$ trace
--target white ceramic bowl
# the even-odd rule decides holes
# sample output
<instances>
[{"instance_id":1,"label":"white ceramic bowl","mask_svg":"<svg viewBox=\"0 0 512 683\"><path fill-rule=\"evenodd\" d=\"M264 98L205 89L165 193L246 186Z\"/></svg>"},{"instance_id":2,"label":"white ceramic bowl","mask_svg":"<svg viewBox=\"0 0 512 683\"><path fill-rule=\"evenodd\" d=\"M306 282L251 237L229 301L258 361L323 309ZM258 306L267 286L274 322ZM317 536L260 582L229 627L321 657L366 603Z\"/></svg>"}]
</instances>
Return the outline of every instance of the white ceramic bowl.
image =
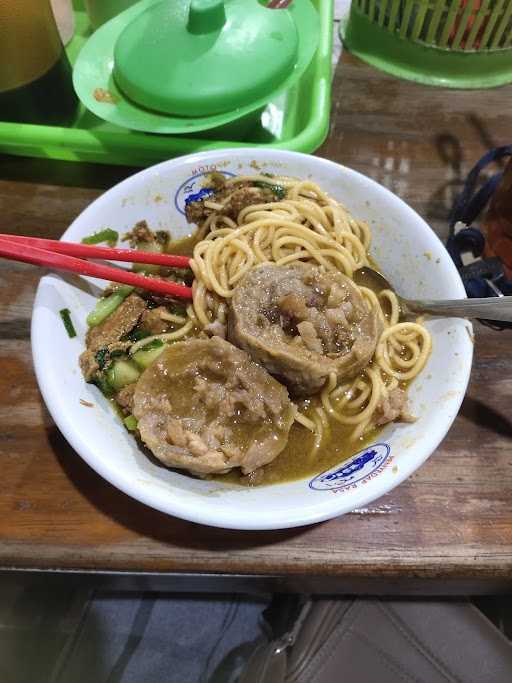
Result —
<instances>
[{"instance_id":1,"label":"white ceramic bowl","mask_svg":"<svg viewBox=\"0 0 512 683\"><path fill-rule=\"evenodd\" d=\"M83 382L77 359L84 347L86 313L94 306L101 282L50 275L42 278L37 293L32 320L32 347L37 378L45 401L56 423L78 454L104 478L132 497L163 512L202 524L237 529L274 529L305 525L334 517L365 505L386 493L410 476L435 450L454 420L464 395L469 377L473 350L470 323L460 319L434 319L426 323L433 336L433 351L426 367L409 389L412 412L419 417L414 424L390 424L380 433L379 442L323 476L278 485L250 488L200 480L155 465L142 453L97 388ZM369 222L373 233L372 254L398 291L408 297L465 298L465 292L454 265L438 238L415 212L385 188L354 171L321 158L281 150L231 149L190 155L153 166L124 181L93 202L72 224L62 238L72 242L107 226L124 233L142 218L154 229L169 229L174 238L190 232L183 213L185 196L198 191L203 175L214 170L235 174L254 174L257 169L312 179L335 198L346 204L353 214ZM79 335L69 340L59 316L59 309L69 308ZM79 399L92 403L90 408Z\"/></svg>"}]
</instances>

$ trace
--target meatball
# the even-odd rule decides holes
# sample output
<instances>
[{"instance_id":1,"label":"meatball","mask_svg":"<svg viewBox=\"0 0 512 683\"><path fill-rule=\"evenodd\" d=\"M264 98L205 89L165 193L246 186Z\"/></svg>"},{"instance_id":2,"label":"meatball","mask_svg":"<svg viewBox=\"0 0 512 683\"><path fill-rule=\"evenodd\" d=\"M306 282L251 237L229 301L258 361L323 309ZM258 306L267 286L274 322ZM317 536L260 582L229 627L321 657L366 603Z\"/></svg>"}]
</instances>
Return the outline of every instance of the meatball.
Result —
<instances>
[{"instance_id":1,"label":"meatball","mask_svg":"<svg viewBox=\"0 0 512 683\"><path fill-rule=\"evenodd\" d=\"M381 330L381 324L376 314L370 311L353 281L339 272L328 271L301 262L284 266L265 264L250 271L237 286L231 302L228 321L228 340L248 352L253 359L286 383L292 394L299 397L309 396L319 391L331 373L335 373L339 380L356 375L372 358Z\"/></svg>"},{"instance_id":2,"label":"meatball","mask_svg":"<svg viewBox=\"0 0 512 683\"><path fill-rule=\"evenodd\" d=\"M223 473L237 467L247 474L272 461L285 447L294 417L294 410L286 389L249 358L247 354L220 338L214 337L210 339L194 339L170 345L142 375L136 385L133 402L133 413L138 421L138 428L142 439L159 460L171 467L182 468L199 475Z\"/></svg>"}]
</instances>

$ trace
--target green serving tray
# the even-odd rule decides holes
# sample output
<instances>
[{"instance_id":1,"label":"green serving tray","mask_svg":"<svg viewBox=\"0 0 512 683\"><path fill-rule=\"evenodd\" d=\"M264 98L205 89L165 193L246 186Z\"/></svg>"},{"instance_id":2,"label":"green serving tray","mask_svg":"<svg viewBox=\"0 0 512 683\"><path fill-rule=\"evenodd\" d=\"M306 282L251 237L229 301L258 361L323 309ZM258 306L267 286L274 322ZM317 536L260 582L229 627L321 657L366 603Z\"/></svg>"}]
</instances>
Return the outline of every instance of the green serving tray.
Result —
<instances>
[{"instance_id":1,"label":"green serving tray","mask_svg":"<svg viewBox=\"0 0 512 683\"><path fill-rule=\"evenodd\" d=\"M332 39L333 33L333 0L311 0L319 12L321 33L319 47L309 67L297 85L268 105L259 121L243 140L208 139L204 133L193 137L149 134L128 130L103 121L82 107L73 126L63 127L0 122L0 153L73 161L82 161L124 165L146 166L176 156L202 150L252 145L262 147L281 148L310 153L320 146L328 133L330 106ZM72 64L90 33L89 21L82 7L82 0L74 0L76 23L75 35L67 49Z\"/></svg>"}]
</instances>

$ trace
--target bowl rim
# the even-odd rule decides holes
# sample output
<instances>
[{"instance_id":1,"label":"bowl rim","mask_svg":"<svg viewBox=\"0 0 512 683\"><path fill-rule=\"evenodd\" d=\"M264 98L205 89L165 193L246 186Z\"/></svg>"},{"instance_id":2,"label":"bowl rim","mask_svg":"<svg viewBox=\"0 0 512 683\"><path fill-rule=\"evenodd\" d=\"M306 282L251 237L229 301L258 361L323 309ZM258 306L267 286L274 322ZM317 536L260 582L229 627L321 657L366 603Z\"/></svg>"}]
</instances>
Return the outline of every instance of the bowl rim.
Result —
<instances>
[{"instance_id":1,"label":"bowl rim","mask_svg":"<svg viewBox=\"0 0 512 683\"><path fill-rule=\"evenodd\" d=\"M451 401L452 418L428 440L428 445L415 450L415 457L406 460L394 478L392 485L382 484L369 491L355 503L351 497L336 496L329 500L329 506L317 500L315 505L307 505L298 513L287 512L285 521L277 521L268 515L263 520L247 516L240 520L228 508L195 506L187 499L173 498L171 493L165 503L155 500L153 493L117 471L115 473L88 443L83 433L59 407L57 396L52 389L44 353L39 353L37 347L41 322L38 309L44 281L52 275L43 277L38 285L33 307L31 329L32 356L38 385L47 407L56 425L79 456L101 476L115 487L136 500L162 512L192 522L215 527L239 530L271 530L305 526L340 516L361 505L366 505L394 489L411 475L432 455L446 435L456 416L466 392L470 376L473 352L473 345L469 344L467 354L467 369L460 385L460 391ZM404 209L445 249L438 236L419 214L395 194L371 178L342 164L320 157L288 150L245 147L198 152L168 160L141 170L108 189L87 206L75 219L60 238L65 240L67 234L85 213L106 201L109 194L114 191L119 192L162 170L185 163L206 165L212 160L232 155L236 157L248 155L255 159L283 161L297 159L303 162L311 161L348 174L376 187ZM443 267L453 280L454 296L466 298L465 289L455 266L447 254ZM287 486L287 482L276 486ZM468 322L468 332L472 328Z\"/></svg>"}]
</instances>

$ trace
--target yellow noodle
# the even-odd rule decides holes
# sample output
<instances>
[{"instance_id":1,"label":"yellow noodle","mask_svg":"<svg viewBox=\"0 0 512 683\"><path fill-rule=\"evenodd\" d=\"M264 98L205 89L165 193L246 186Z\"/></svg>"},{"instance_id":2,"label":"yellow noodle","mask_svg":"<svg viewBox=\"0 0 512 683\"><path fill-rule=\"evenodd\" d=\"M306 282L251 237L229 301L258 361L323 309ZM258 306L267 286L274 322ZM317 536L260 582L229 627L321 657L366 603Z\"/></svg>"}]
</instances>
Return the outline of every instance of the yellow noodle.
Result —
<instances>
[{"instance_id":1,"label":"yellow noodle","mask_svg":"<svg viewBox=\"0 0 512 683\"><path fill-rule=\"evenodd\" d=\"M205 200L203 205L207 208L212 209L218 211L223 209L223 205L213 201Z\"/></svg>"},{"instance_id":2,"label":"yellow noodle","mask_svg":"<svg viewBox=\"0 0 512 683\"><path fill-rule=\"evenodd\" d=\"M263 182L269 184L277 184L283 187L292 186L298 183L296 179L283 176L269 178L268 176L255 174L256 175L238 175L227 179L225 183L226 186L234 185L247 182Z\"/></svg>"},{"instance_id":3,"label":"yellow noodle","mask_svg":"<svg viewBox=\"0 0 512 683\"><path fill-rule=\"evenodd\" d=\"M295 420L302 425L312 432L316 432L316 426L314 421L310 419L298 410L298 409L295 405Z\"/></svg>"},{"instance_id":4,"label":"yellow noodle","mask_svg":"<svg viewBox=\"0 0 512 683\"><path fill-rule=\"evenodd\" d=\"M152 341L159 340L163 342L175 341L186 336L193 329L194 325L193 321L189 320L186 324L174 332L158 334L147 337L133 344L130 348L130 354L132 354Z\"/></svg>"},{"instance_id":5,"label":"yellow noodle","mask_svg":"<svg viewBox=\"0 0 512 683\"><path fill-rule=\"evenodd\" d=\"M375 353L375 358L378 363L386 373L400 381L407 381L412 379L420 373L427 361L431 351L432 344L430 335L426 329L417 323L411 322L404 322L388 327L381 335ZM419 340L417 344L415 363L410 369L405 368L395 348L388 343L389 339L403 331L416 334Z\"/></svg>"},{"instance_id":6,"label":"yellow noodle","mask_svg":"<svg viewBox=\"0 0 512 683\"><path fill-rule=\"evenodd\" d=\"M313 446L310 455L311 456L315 455L319 449L323 440L324 432L324 421L322 418L322 411L316 410L313 414L312 419L315 425L314 438Z\"/></svg>"},{"instance_id":7,"label":"yellow noodle","mask_svg":"<svg viewBox=\"0 0 512 683\"><path fill-rule=\"evenodd\" d=\"M371 383L370 391L368 392L369 396L366 407L354 415L339 412L333 404L332 405L329 389L332 384L336 382L336 377L333 372L326 386L321 393L321 398L322 404L326 412L333 418L342 424L349 425L355 425L366 420L372 416L376 408L382 393L381 388L382 382L378 370L368 367L364 371ZM347 404L350 409L350 400Z\"/></svg>"},{"instance_id":8,"label":"yellow noodle","mask_svg":"<svg viewBox=\"0 0 512 683\"><path fill-rule=\"evenodd\" d=\"M397 296L393 291L389 290L382 290L378 296L379 300L383 300L388 302L390 307L390 312L388 317L388 321L390 325L394 325L398 323L400 315L400 308Z\"/></svg>"},{"instance_id":9,"label":"yellow noodle","mask_svg":"<svg viewBox=\"0 0 512 683\"><path fill-rule=\"evenodd\" d=\"M187 319L185 317L170 313L166 311L162 311L161 313L160 311L160 318L165 321L181 324L185 323Z\"/></svg>"}]
</instances>

